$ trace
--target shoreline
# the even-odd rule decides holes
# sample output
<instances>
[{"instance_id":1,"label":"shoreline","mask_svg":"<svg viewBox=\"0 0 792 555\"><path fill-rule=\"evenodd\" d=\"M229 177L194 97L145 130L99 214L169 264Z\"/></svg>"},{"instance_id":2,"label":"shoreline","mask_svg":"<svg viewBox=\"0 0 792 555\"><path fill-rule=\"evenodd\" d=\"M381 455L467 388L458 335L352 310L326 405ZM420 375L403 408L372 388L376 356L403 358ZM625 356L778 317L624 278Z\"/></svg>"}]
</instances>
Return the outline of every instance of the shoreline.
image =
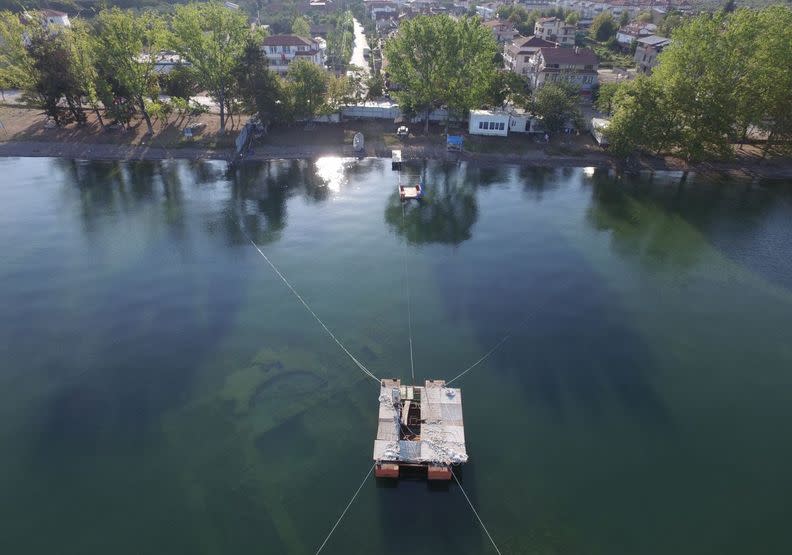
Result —
<instances>
[{"instance_id":1,"label":"shoreline","mask_svg":"<svg viewBox=\"0 0 792 555\"><path fill-rule=\"evenodd\" d=\"M158 146L87 143L73 143L50 141L10 141L0 141L0 157L46 157L101 161L112 161L167 160L171 159L231 161L235 152L231 149L216 149L187 147L169 148ZM510 164L537 167L592 167L618 169L618 163L610 156L604 153L592 153L582 156L549 155L539 151L530 151L524 154L478 153L473 152L453 153L436 146L412 146L406 145L401 148L404 161L411 161L428 159L442 161L463 161L480 165ZM676 159L642 160L636 172L666 171L691 172L737 177L779 179L792 178L792 159L769 160L762 164L747 164L739 162L710 162L687 165ZM348 145L307 145L299 147L287 146L258 145L240 162L253 161L269 161L283 159L308 159L326 156L390 158L390 150L368 147L362 157Z\"/></svg>"}]
</instances>

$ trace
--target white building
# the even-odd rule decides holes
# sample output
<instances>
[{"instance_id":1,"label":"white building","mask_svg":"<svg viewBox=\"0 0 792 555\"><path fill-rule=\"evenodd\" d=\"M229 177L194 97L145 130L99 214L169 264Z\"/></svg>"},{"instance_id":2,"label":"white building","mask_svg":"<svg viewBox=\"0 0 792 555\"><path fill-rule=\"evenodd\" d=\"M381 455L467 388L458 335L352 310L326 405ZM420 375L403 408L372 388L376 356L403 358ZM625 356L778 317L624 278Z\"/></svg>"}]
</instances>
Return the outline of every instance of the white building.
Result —
<instances>
[{"instance_id":1,"label":"white building","mask_svg":"<svg viewBox=\"0 0 792 555\"><path fill-rule=\"evenodd\" d=\"M469 133L477 135L500 136L508 136L510 116L509 113L501 110L471 110L469 120Z\"/></svg>"},{"instance_id":2,"label":"white building","mask_svg":"<svg viewBox=\"0 0 792 555\"><path fill-rule=\"evenodd\" d=\"M364 0L366 10L370 18L373 20L385 19L398 17L398 6L395 2L388 0Z\"/></svg>"},{"instance_id":3,"label":"white building","mask_svg":"<svg viewBox=\"0 0 792 555\"><path fill-rule=\"evenodd\" d=\"M324 69L325 63L325 52L317 40L300 37L296 35L272 35L265 38L262 43L263 50L268 59L271 70L283 76L287 73L289 65L294 59L305 59Z\"/></svg>"},{"instance_id":4,"label":"white building","mask_svg":"<svg viewBox=\"0 0 792 555\"><path fill-rule=\"evenodd\" d=\"M45 9L40 11L41 13L45 26L50 27L50 26L63 27L72 27L67 13L55 10Z\"/></svg>"},{"instance_id":5,"label":"white building","mask_svg":"<svg viewBox=\"0 0 792 555\"><path fill-rule=\"evenodd\" d=\"M519 36L504 48L504 64L506 69L523 76L527 76L531 58L541 47L554 47L555 44L535 36L525 37Z\"/></svg>"},{"instance_id":6,"label":"white building","mask_svg":"<svg viewBox=\"0 0 792 555\"><path fill-rule=\"evenodd\" d=\"M507 136L509 132L516 133L532 133L539 132L541 124L537 118L521 110L471 110L469 121L469 134L491 136Z\"/></svg>"},{"instance_id":7,"label":"white building","mask_svg":"<svg viewBox=\"0 0 792 555\"><path fill-rule=\"evenodd\" d=\"M597 81L598 59L595 53L590 49L577 47L571 48L557 48L541 48L531 59L528 75L532 88L536 90L547 82L556 82L565 81L579 86L582 93L586 94L590 92L593 86Z\"/></svg>"},{"instance_id":8,"label":"white building","mask_svg":"<svg viewBox=\"0 0 792 555\"><path fill-rule=\"evenodd\" d=\"M555 17L545 17L537 20L535 24L534 35L542 39L556 43L565 46L573 46L575 43L575 37L577 26L573 24L568 24L561 20Z\"/></svg>"}]
</instances>

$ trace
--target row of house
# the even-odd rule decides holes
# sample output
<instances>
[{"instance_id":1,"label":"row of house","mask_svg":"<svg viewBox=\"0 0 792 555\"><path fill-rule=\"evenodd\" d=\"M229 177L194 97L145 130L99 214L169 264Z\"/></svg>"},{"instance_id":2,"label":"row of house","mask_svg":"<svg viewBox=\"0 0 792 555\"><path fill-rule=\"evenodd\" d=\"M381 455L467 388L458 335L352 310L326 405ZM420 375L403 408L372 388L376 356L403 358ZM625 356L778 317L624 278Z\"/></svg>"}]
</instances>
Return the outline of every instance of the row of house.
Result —
<instances>
[{"instance_id":1,"label":"row of house","mask_svg":"<svg viewBox=\"0 0 792 555\"><path fill-rule=\"evenodd\" d=\"M297 59L307 60L324 69L326 61L326 42L320 37L306 38L291 34L271 35L264 38L262 44L263 51L268 60L270 69L280 75L285 75L291 62Z\"/></svg>"},{"instance_id":2,"label":"row of house","mask_svg":"<svg viewBox=\"0 0 792 555\"><path fill-rule=\"evenodd\" d=\"M616 40L619 46L625 49L629 49L638 39L655 34L657 30L657 25L653 23L647 23L633 22L618 29L616 35Z\"/></svg>"}]
</instances>

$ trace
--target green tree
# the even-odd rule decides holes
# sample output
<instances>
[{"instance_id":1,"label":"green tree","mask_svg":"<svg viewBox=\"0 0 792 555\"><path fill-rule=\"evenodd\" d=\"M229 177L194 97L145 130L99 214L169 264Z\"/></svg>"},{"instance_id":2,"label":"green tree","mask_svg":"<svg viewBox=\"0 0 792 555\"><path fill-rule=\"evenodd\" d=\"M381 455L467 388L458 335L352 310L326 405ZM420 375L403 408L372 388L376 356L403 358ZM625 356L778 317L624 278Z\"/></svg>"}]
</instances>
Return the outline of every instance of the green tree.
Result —
<instances>
[{"instance_id":1,"label":"green tree","mask_svg":"<svg viewBox=\"0 0 792 555\"><path fill-rule=\"evenodd\" d=\"M640 12L636 18L636 22L637 21L641 23L651 23L652 21L652 16L650 12Z\"/></svg>"},{"instance_id":2,"label":"green tree","mask_svg":"<svg viewBox=\"0 0 792 555\"><path fill-rule=\"evenodd\" d=\"M674 30L682 25L684 21L681 15L677 13L668 13L663 19L659 25L657 31L660 36L671 37Z\"/></svg>"},{"instance_id":3,"label":"green tree","mask_svg":"<svg viewBox=\"0 0 792 555\"><path fill-rule=\"evenodd\" d=\"M500 106L508 102L522 108L529 108L531 100L530 94L531 92L529 81L524 77L511 71L502 70L497 72L496 78L492 82L491 88L487 95L486 103L495 106Z\"/></svg>"},{"instance_id":4,"label":"green tree","mask_svg":"<svg viewBox=\"0 0 792 555\"><path fill-rule=\"evenodd\" d=\"M621 13L621 15L619 21L619 26L620 28L625 26L629 24L630 20L630 16L629 12L626 10Z\"/></svg>"},{"instance_id":5,"label":"green tree","mask_svg":"<svg viewBox=\"0 0 792 555\"><path fill-rule=\"evenodd\" d=\"M594 104L597 110L603 113L608 114L612 113L613 105L613 100L617 92L621 87L624 84L620 82L614 82L610 83L604 83L599 86Z\"/></svg>"},{"instance_id":6,"label":"green tree","mask_svg":"<svg viewBox=\"0 0 792 555\"><path fill-rule=\"evenodd\" d=\"M367 94L367 99L375 99L383 96L384 89L384 82L382 77L378 74L372 74L366 82Z\"/></svg>"},{"instance_id":7,"label":"green tree","mask_svg":"<svg viewBox=\"0 0 792 555\"><path fill-rule=\"evenodd\" d=\"M153 126L145 102L146 98L156 99L158 86L155 69L155 56L161 50L165 38L163 21L159 17L151 13L138 14L113 8L101 11L96 19L96 65L101 85L101 95L105 106L113 106L114 115L123 121L133 107L139 109L144 118L149 134L153 134Z\"/></svg>"},{"instance_id":8,"label":"green tree","mask_svg":"<svg viewBox=\"0 0 792 555\"><path fill-rule=\"evenodd\" d=\"M232 76L238 88L236 96L240 99L246 109L257 113L262 121L283 122L288 118L288 103L280 80L274 73L269 70L267 58L263 53L258 41L251 36L246 44L242 55L234 66Z\"/></svg>"},{"instance_id":9,"label":"green tree","mask_svg":"<svg viewBox=\"0 0 792 555\"><path fill-rule=\"evenodd\" d=\"M32 89L45 112L59 126L69 122L66 113L71 114L71 119L84 124L85 118L80 106L81 87L76 75L66 32L53 33L42 26L30 27L27 39L27 49L32 60L33 78ZM62 109L60 105L62 100L67 103L67 110Z\"/></svg>"},{"instance_id":10,"label":"green tree","mask_svg":"<svg viewBox=\"0 0 792 555\"><path fill-rule=\"evenodd\" d=\"M692 19L688 24L676 30L674 42L663 51L660 64L654 69L652 77L659 85L668 102L666 108L673 116L678 128L679 138L678 153L688 160L699 160L713 154L723 157L731 154L730 139L733 133L737 104L734 92L734 74L741 61L739 56L734 56L723 36L725 20L721 17L700 16Z\"/></svg>"},{"instance_id":11,"label":"green tree","mask_svg":"<svg viewBox=\"0 0 792 555\"><path fill-rule=\"evenodd\" d=\"M589 32L590 37L600 42L605 42L612 37L615 36L618 26L610 12L602 12L593 19Z\"/></svg>"},{"instance_id":12,"label":"green tree","mask_svg":"<svg viewBox=\"0 0 792 555\"><path fill-rule=\"evenodd\" d=\"M580 16L579 12L573 11L572 11L566 16L565 21L565 23L572 25L576 25L579 21L580 20Z\"/></svg>"},{"instance_id":13,"label":"green tree","mask_svg":"<svg viewBox=\"0 0 792 555\"><path fill-rule=\"evenodd\" d=\"M768 136L765 154L776 144L783 142L788 146L792 140L792 8L776 5L761 10L756 14L757 24L752 29L759 29L754 47L748 52L750 72L743 82L751 85L743 89L741 106L745 108L751 107L747 119L752 119L752 123L766 132ZM736 18L747 18L750 22L751 10L741 9L735 14Z\"/></svg>"},{"instance_id":14,"label":"green tree","mask_svg":"<svg viewBox=\"0 0 792 555\"><path fill-rule=\"evenodd\" d=\"M237 99L233 95L235 85L232 75L236 62L241 58L251 33L245 16L240 12L228 9L218 3L190 4L177 7L172 23L172 42L174 47L194 68L200 84L218 104L220 111L220 134L224 133L226 125L226 112L230 110Z\"/></svg>"},{"instance_id":15,"label":"green tree","mask_svg":"<svg viewBox=\"0 0 792 555\"><path fill-rule=\"evenodd\" d=\"M536 91L532 105L532 111L543 120L545 128L550 132L556 132L561 130L566 122L580 120L580 113L578 105L579 97L579 88L567 83L559 82L557 83L546 83Z\"/></svg>"},{"instance_id":16,"label":"green tree","mask_svg":"<svg viewBox=\"0 0 792 555\"><path fill-rule=\"evenodd\" d=\"M160 76L160 86L164 93L172 97L181 98L187 100L199 92L200 88L198 84L198 79L193 68L188 65L185 64L181 65L177 65L173 70L166 74Z\"/></svg>"},{"instance_id":17,"label":"green tree","mask_svg":"<svg viewBox=\"0 0 792 555\"><path fill-rule=\"evenodd\" d=\"M626 158L640 149L658 153L677 143L675 123L668 104L668 100L655 80L641 75L634 80L620 85L614 93L612 98L613 116L605 133L609 142L609 148L614 154Z\"/></svg>"},{"instance_id":18,"label":"green tree","mask_svg":"<svg viewBox=\"0 0 792 555\"><path fill-rule=\"evenodd\" d=\"M96 45L92 35L92 29L86 21L81 19L76 19L73 23L67 37L70 50L70 56L73 66L73 71L81 89L82 95L95 114L100 125L105 125L100 110L100 78L97 70Z\"/></svg>"},{"instance_id":19,"label":"green tree","mask_svg":"<svg viewBox=\"0 0 792 555\"><path fill-rule=\"evenodd\" d=\"M433 16L422 16L403 22L397 35L387 41L385 49L392 81L401 87L395 94L401 103L425 114L425 132L428 132L429 113L435 108L444 105L458 114L483 103L497 73L493 61L497 46L491 33L481 25L478 18L463 18L455 20L445 15Z\"/></svg>"},{"instance_id":20,"label":"green tree","mask_svg":"<svg viewBox=\"0 0 792 555\"><path fill-rule=\"evenodd\" d=\"M310 37L310 24L307 19L301 16L297 16L294 20L292 24L292 33L298 36L303 37Z\"/></svg>"},{"instance_id":21,"label":"green tree","mask_svg":"<svg viewBox=\"0 0 792 555\"><path fill-rule=\"evenodd\" d=\"M328 74L315 64L307 60L296 60L289 65L287 76L289 80L290 90L294 106L295 116L310 120L325 108L325 98L328 88Z\"/></svg>"},{"instance_id":22,"label":"green tree","mask_svg":"<svg viewBox=\"0 0 792 555\"><path fill-rule=\"evenodd\" d=\"M33 62L25 46L25 26L21 22L18 14L7 11L0 11L0 88L12 88L16 87L26 90L31 90L33 86Z\"/></svg>"}]
</instances>

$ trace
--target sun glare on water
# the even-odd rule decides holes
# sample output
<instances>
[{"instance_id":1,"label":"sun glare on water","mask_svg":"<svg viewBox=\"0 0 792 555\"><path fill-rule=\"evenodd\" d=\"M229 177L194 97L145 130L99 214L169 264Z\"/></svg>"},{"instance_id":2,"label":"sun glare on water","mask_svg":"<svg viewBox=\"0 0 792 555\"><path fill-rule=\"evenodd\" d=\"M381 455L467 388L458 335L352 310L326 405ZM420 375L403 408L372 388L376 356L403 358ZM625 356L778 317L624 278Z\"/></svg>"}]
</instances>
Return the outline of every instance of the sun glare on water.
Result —
<instances>
[{"instance_id":1,"label":"sun glare on water","mask_svg":"<svg viewBox=\"0 0 792 555\"><path fill-rule=\"evenodd\" d=\"M339 192L343 183L346 181L345 175L345 171L348 161L340 157L331 156L327 156L316 159L315 163L317 176L323 181L326 187L335 193Z\"/></svg>"}]
</instances>

